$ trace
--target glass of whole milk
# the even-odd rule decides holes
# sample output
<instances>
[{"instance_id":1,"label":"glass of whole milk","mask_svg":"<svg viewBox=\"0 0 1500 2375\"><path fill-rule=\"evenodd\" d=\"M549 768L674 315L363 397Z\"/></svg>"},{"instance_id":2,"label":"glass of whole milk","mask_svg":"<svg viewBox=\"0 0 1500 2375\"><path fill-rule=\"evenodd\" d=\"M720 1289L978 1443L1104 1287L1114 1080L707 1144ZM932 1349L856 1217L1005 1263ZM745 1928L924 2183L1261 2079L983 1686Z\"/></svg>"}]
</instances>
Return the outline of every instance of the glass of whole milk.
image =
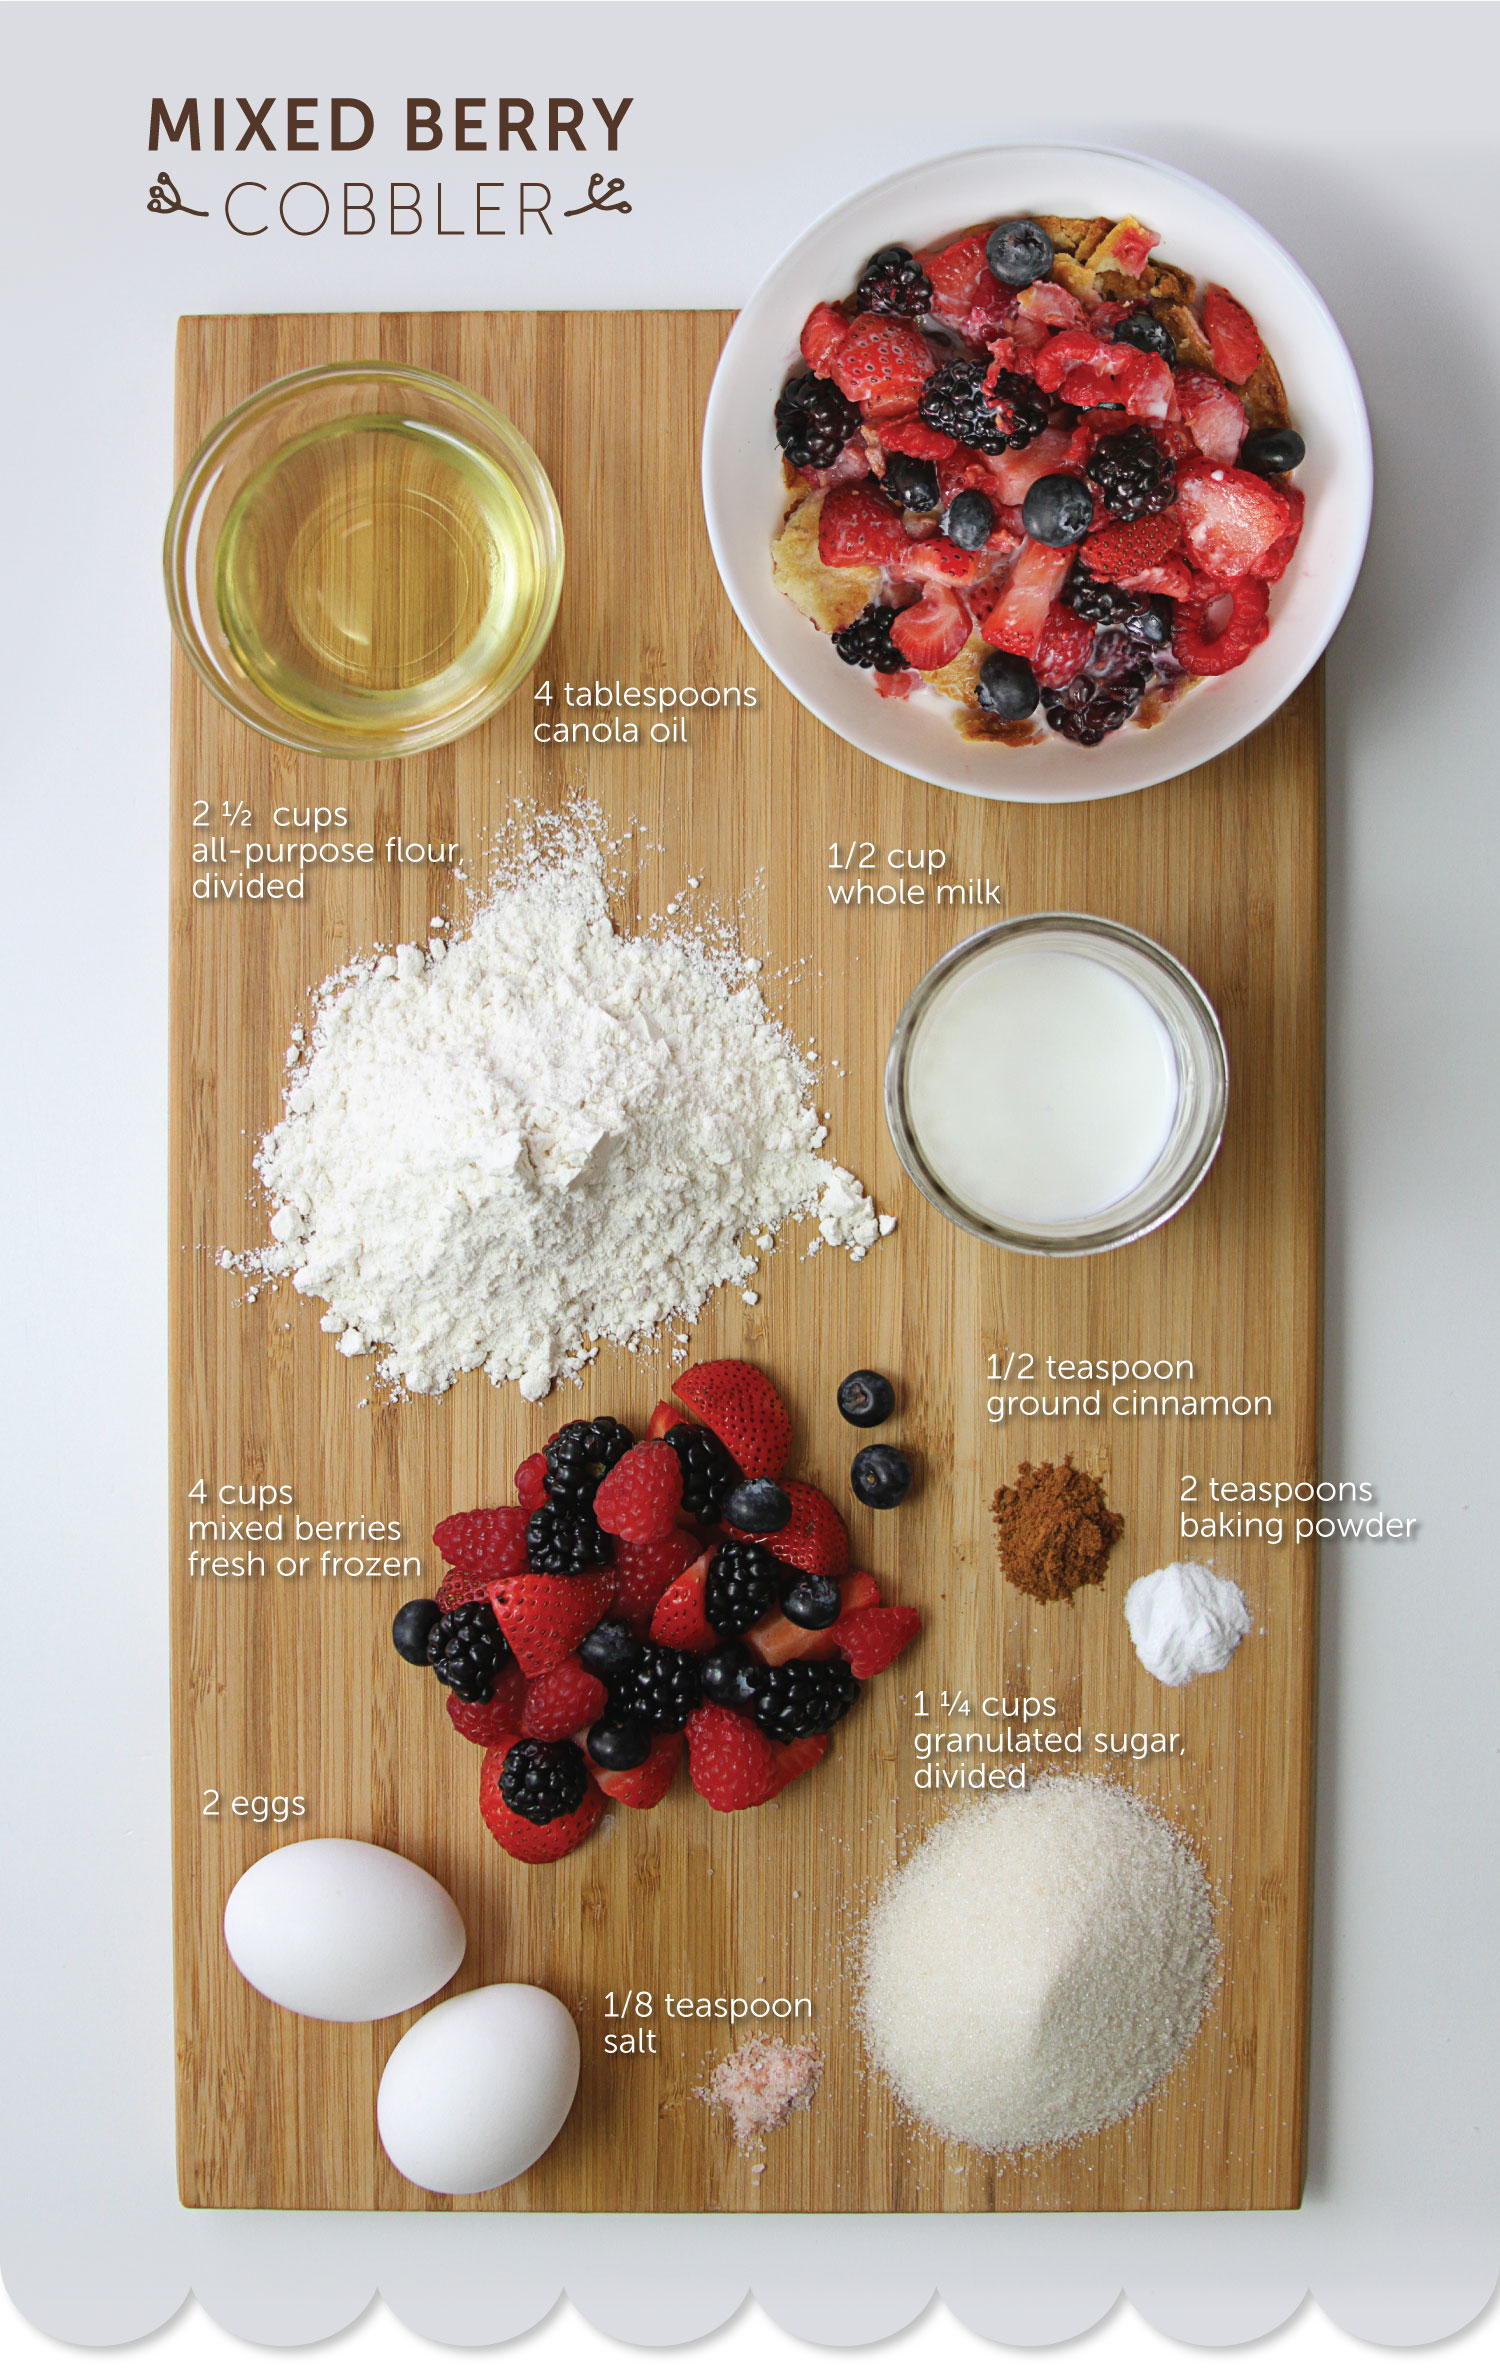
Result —
<instances>
[{"instance_id":1,"label":"glass of whole milk","mask_svg":"<svg viewBox=\"0 0 1500 2375\"><path fill-rule=\"evenodd\" d=\"M1055 913L1006 919L957 946L926 975L909 1000L892 1037L885 1082L887 1119L902 1163L926 1196L959 1225L1013 1251L1085 1255L1127 1243L1160 1225L1187 1202L1211 1165L1222 1137L1228 1092L1227 1058L1217 1017L1198 983L1167 951L1127 926L1089 915Z\"/></svg>"}]
</instances>

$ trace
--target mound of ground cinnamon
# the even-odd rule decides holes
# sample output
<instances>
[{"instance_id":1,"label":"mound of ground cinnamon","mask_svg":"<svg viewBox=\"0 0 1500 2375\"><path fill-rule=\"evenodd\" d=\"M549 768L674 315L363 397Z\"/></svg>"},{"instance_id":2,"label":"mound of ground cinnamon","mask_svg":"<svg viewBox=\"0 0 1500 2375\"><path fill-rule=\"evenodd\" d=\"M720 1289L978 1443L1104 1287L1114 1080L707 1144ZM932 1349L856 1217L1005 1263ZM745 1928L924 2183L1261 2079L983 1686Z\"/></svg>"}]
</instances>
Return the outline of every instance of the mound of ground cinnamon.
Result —
<instances>
[{"instance_id":1,"label":"mound of ground cinnamon","mask_svg":"<svg viewBox=\"0 0 1500 2375\"><path fill-rule=\"evenodd\" d=\"M1100 1478L1075 1468L1070 1454L1061 1464L1021 1462L1015 1485L1002 1485L992 1503L1003 1573L1015 1587L1043 1601L1070 1600L1079 1588L1101 1584L1111 1549L1123 1530L1124 1518L1108 1507Z\"/></svg>"}]
</instances>

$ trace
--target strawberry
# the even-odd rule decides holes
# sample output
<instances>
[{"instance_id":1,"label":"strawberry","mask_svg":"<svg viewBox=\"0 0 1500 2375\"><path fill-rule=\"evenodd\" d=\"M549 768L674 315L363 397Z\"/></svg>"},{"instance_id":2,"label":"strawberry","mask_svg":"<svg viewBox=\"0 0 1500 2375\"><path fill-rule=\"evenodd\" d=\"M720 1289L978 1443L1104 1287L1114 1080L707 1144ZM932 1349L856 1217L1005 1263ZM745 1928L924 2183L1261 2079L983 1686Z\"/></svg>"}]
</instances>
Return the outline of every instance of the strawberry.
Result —
<instances>
[{"instance_id":1,"label":"strawberry","mask_svg":"<svg viewBox=\"0 0 1500 2375\"><path fill-rule=\"evenodd\" d=\"M1112 269L1130 278L1140 278L1151 251L1160 244L1162 235L1132 216L1126 215L1118 221L1091 254L1088 265L1091 273Z\"/></svg>"},{"instance_id":2,"label":"strawberry","mask_svg":"<svg viewBox=\"0 0 1500 2375\"><path fill-rule=\"evenodd\" d=\"M1016 292L1002 286L986 269L976 293L974 303L955 325L961 337L972 346L990 346L1000 331L1015 318L1017 306Z\"/></svg>"},{"instance_id":3,"label":"strawberry","mask_svg":"<svg viewBox=\"0 0 1500 2375\"><path fill-rule=\"evenodd\" d=\"M1040 432L1022 452L1007 452L993 457L990 464L990 474L1002 502L1010 506L1020 505L1034 480L1061 470L1065 463L1071 440L1068 431L1051 429Z\"/></svg>"},{"instance_id":4,"label":"strawberry","mask_svg":"<svg viewBox=\"0 0 1500 2375\"><path fill-rule=\"evenodd\" d=\"M828 1747L828 1734L808 1736L784 1743L772 1743L772 1759L775 1772L776 1793L821 1761Z\"/></svg>"},{"instance_id":5,"label":"strawberry","mask_svg":"<svg viewBox=\"0 0 1500 2375\"><path fill-rule=\"evenodd\" d=\"M733 1811L759 1805L775 1794L778 1784L771 1743L750 1719L729 1709L709 1704L694 1710L686 1725L691 1785L718 1811Z\"/></svg>"},{"instance_id":6,"label":"strawberry","mask_svg":"<svg viewBox=\"0 0 1500 2375\"><path fill-rule=\"evenodd\" d=\"M866 1680L884 1670L908 1645L921 1629L922 1618L915 1609L882 1606L842 1614L831 1629L836 1645L847 1655L852 1673L860 1680Z\"/></svg>"},{"instance_id":7,"label":"strawberry","mask_svg":"<svg viewBox=\"0 0 1500 2375\"><path fill-rule=\"evenodd\" d=\"M836 487L824 496L818 524L819 556L825 567L847 567L894 561L909 542L901 511L871 486L860 482Z\"/></svg>"},{"instance_id":8,"label":"strawberry","mask_svg":"<svg viewBox=\"0 0 1500 2375\"><path fill-rule=\"evenodd\" d=\"M827 377L829 360L849 335L849 324L843 312L831 303L819 302L812 310L802 330L800 344L802 355L814 373Z\"/></svg>"},{"instance_id":9,"label":"strawberry","mask_svg":"<svg viewBox=\"0 0 1500 2375\"><path fill-rule=\"evenodd\" d=\"M682 1470L676 1454L666 1442L658 1441L634 1445L609 1471L595 1492L594 1517L605 1532L632 1543L650 1543L672 1533L681 1514Z\"/></svg>"},{"instance_id":10,"label":"strawberry","mask_svg":"<svg viewBox=\"0 0 1500 2375\"><path fill-rule=\"evenodd\" d=\"M996 492L994 473L989 459L974 449L956 444L949 458L939 461L937 469L940 505L945 510L956 494L969 488L977 488L993 497Z\"/></svg>"},{"instance_id":11,"label":"strawberry","mask_svg":"<svg viewBox=\"0 0 1500 2375\"><path fill-rule=\"evenodd\" d=\"M510 1658L502 1669L491 1698L483 1703L467 1702L450 1693L447 1703L447 1713L454 1727L465 1739L482 1746L508 1745L522 1733L521 1711L528 1686L527 1678L515 1660Z\"/></svg>"},{"instance_id":12,"label":"strawberry","mask_svg":"<svg viewBox=\"0 0 1500 2375\"><path fill-rule=\"evenodd\" d=\"M576 1811L539 1826L512 1812L501 1795L500 1778L507 1751L495 1746L486 1755L481 1770L480 1815L499 1844L515 1859L532 1864L553 1863L576 1848L592 1832L606 1810L606 1800L590 1776L585 1796Z\"/></svg>"},{"instance_id":13,"label":"strawberry","mask_svg":"<svg viewBox=\"0 0 1500 2375\"><path fill-rule=\"evenodd\" d=\"M448 1570L435 1595L439 1608L446 1612L461 1605L486 1598L492 1578L476 1576L457 1568Z\"/></svg>"},{"instance_id":14,"label":"strawberry","mask_svg":"<svg viewBox=\"0 0 1500 2375\"><path fill-rule=\"evenodd\" d=\"M763 1374L748 1363L732 1358L695 1365L678 1378L674 1389L680 1401L719 1438L746 1476L779 1478L791 1448L792 1420L777 1390Z\"/></svg>"},{"instance_id":15,"label":"strawberry","mask_svg":"<svg viewBox=\"0 0 1500 2375\"><path fill-rule=\"evenodd\" d=\"M830 359L830 374L845 396L859 405L868 418L911 410L923 383L935 367L934 358L922 334L906 323L887 315L867 313L857 316Z\"/></svg>"},{"instance_id":16,"label":"strawberry","mask_svg":"<svg viewBox=\"0 0 1500 2375\"><path fill-rule=\"evenodd\" d=\"M699 1556L700 1544L695 1536L680 1528L654 1542L643 1544L618 1541L610 1572L615 1583L609 1612L624 1618L643 1635L666 1588ZM682 1423L674 1412L674 1423Z\"/></svg>"},{"instance_id":17,"label":"strawberry","mask_svg":"<svg viewBox=\"0 0 1500 2375\"><path fill-rule=\"evenodd\" d=\"M607 1608L613 1587L610 1570L602 1569L578 1576L561 1577L527 1574L492 1585L489 1595L501 1628L519 1664L529 1678L554 1670L575 1650Z\"/></svg>"},{"instance_id":18,"label":"strawberry","mask_svg":"<svg viewBox=\"0 0 1500 2375\"><path fill-rule=\"evenodd\" d=\"M983 639L992 646L1030 658L1036 648L1071 564L1075 547L1056 549L1027 540L1023 545L1001 595L980 629Z\"/></svg>"},{"instance_id":19,"label":"strawberry","mask_svg":"<svg viewBox=\"0 0 1500 2375\"><path fill-rule=\"evenodd\" d=\"M1063 603L1054 601L1050 608L1034 653L1032 664L1038 683L1044 687L1059 688L1069 682L1083 667L1093 648L1096 628Z\"/></svg>"},{"instance_id":20,"label":"strawberry","mask_svg":"<svg viewBox=\"0 0 1500 2375\"><path fill-rule=\"evenodd\" d=\"M994 567L994 557L985 546L974 552L957 547L947 536L935 535L913 542L896 565L897 575L920 583L933 582L949 586L966 586Z\"/></svg>"},{"instance_id":21,"label":"strawberry","mask_svg":"<svg viewBox=\"0 0 1500 2375\"><path fill-rule=\"evenodd\" d=\"M922 256L921 262L934 290L934 314L949 318L962 317L977 302L986 282L993 282L986 260L985 240L982 234L974 233L952 243L940 251Z\"/></svg>"},{"instance_id":22,"label":"strawberry","mask_svg":"<svg viewBox=\"0 0 1500 2375\"><path fill-rule=\"evenodd\" d=\"M1263 350L1260 335L1250 314L1224 289L1211 284L1205 291L1202 307L1203 327L1209 343L1215 371L1231 382L1242 384L1250 378Z\"/></svg>"},{"instance_id":23,"label":"strawberry","mask_svg":"<svg viewBox=\"0 0 1500 2375\"><path fill-rule=\"evenodd\" d=\"M1107 380L1126 374L1128 357L1139 350L1107 343L1086 328L1065 329L1049 339L1036 355L1034 369L1038 387L1045 393L1056 393L1070 372L1083 368L1098 373Z\"/></svg>"},{"instance_id":24,"label":"strawberry","mask_svg":"<svg viewBox=\"0 0 1500 2375\"><path fill-rule=\"evenodd\" d=\"M968 639L971 629L970 615L958 593L948 583L931 582L920 602L901 611L891 625L890 640L916 669L924 671L939 669L955 658Z\"/></svg>"},{"instance_id":25,"label":"strawberry","mask_svg":"<svg viewBox=\"0 0 1500 2375\"><path fill-rule=\"evenodd\" d=\"M937 461L946 460L959 450L953 437L931 427L914 413L882 423L879 433L879 443L884 450Z\"/></svg>"},{"instance_id":26,"label":"strawberry","mask_svg":"<svg viewBox=\"0 0 1500 2375\"><path fill-rule=\"evenodd\" d=\"M1128 591L1165 595L1177 600L1193 597L1196 574L1181 558L1171 557L1161 563L1146 568L1117 581Z\"/></svg>"},{"instance_id":27,"label":"strawberry","mask_svg":"<svg viewBox=\"0 0 1500 2375\"><path fill-rule=\"evenodd\" d=\"M1178 512L1191 557L1207 574L1225 581L1251 570L1291 525L1289 507L1277 491L1264 480L1241 469L1204 462L1183 464L1178 473Z\"/></svg>"},{"instance_id":28,"label":"strawberry","mask_svg":"<svg viewBox=\"0 0 1500 2375\"><path fill-rule=\"evenodd\" d=\"M822 1576L841 1577L848 1567L848 1543L843 1521L827 1498L813 1486L790 1480L784 1485L792 1504L792 1515L786 1526L767 1536L751 1537L728 1525L725 1530L732 1540L760 1540L774 1557L805 1572Z\"/></svg>"},{"instance_id":29,"label":"strawberry","mask_svg":"<svg viewBox=\"0 0 1500 2375\"><path fill-rule=\"evenodd\" d=\"M712 1551L704 1551L661 1595L651 1619L649 1638L666 1646L700 1655L717 1645L718 1636L705 1614L705 1588Z\"/></svg>"},{"instance_id":30,"label":"strawberry","mask_svg":"<svg viewBox=\"0 0 1500 2375\"><path fill-rule=\"evenodd\" d=\"M1153 514L1131 521L1114 522L1090 534L1082 544L1080 558L1088 573L1099 581L1115 582L1158 564L1180 543L1178 524L1167 514Z\"/></svg>"},{"instance_id":31,"label":"strawberry","mask_svg":"<svg viewBox=\"0 0 1500 2375\"><path fill-rule=\"evenodd\" d=\"M914 670L905 670L898 672L872 671L874 684L881 698L906 700L922 686L923 680L920 674Z\"/></svg>"},{"instance_id":32,"label":"strawberry","mask_svg":"<svg viewBox=\"0 0 1500 2375\"><path fill-rule=\"evenodd\" d=\"M541 1506L546 1496L547 1466L544 1452L537 1452L522 1461L515 1472L514 1481L522 1516L528 1516Z\"/></svg>"},{"instance_id":33,"label":"strawberry","mask_svg":"<svg viewBox=\"0 0 1500 2375\"><path fill-rule=\"evenodd\" d=\"M608 1695L605 1683L585 1670L575 1655L528 1682L523 1705L521 1729L526 1736L548 1742L557 1742L592 1724L604 1710Z\"/></svg>"},{"instance_id":34,"label":"strawberry","mask_svg":"<svg viewBox=\"0 0 1500 2375\"><path fill-rule=\"evenodd\" d=\"M1206 604L1179 604L1175 613L1172 643L1173 653L1183 668L1197 676L1221 676L1241 664L1268 633L1268 585L1259 577L1246 575L1237 580ZM1219 625L1219 613L1227 609L1227 615Z\"/></svg>"},{"instance_id":35,"label":"strawberry","mask_svg":"<svg viewBox=\"0 0 1500 2375\"><path fill-rule=\"evenodd\" d=\"M1178 408L1200 455L1216 463L1234 464L1246 431L1246 415L1240 399L1214 374L1198 369L1179 368L1174 374Z\"/></svg>"},{"instance_id":36,"label":"strawberry","mask_svg":"<svg viewBox=\"0 0 1500 2375\"><path fill-rule=\"evenodd\" d=\"M1283 575L1296 549L1302 529L1305 506L1305 498L1300 490L1284 484L1277 489L1281 502L1290 509L1291 525L1251 568L1254 576L1267 582L1275 582Z\"/></svg>"},{"instance_id":37,"label":"strawberry","mask_svg":"<svg viewBox=\"0 0 1500 2375\"><path fill-rule=\"evenodd\" d=\"M1022 290L1017 301L1017 313L1022 320L1053 330L1088 327L1088 321L1080 302L1059 283L1041 279Z\"/></svg>"},{"instance_id":38,"label":"strawberry","mask_svg":"<svg viewBox=\"0 0 1500 2375\"><path fill-rule=\"evenodd\" d=\"M656 1805L668 1792L683 1754L684 1736L679 1733L656 1735L649 1755L640 1766L624 1771L597 1767L589 1760L591 1771L601 1791L618 1802L635 1809L647 1809Z\"/></svg>"},{"instance_id":39,"label":"strawberry","mask_svg":"<svg viewBox=\"0 0 1500 2375\"><path fill-rule=\"evenodd\" d=\"M526 1564L525 1513L517 1507L475 1509L445 1517L434 1530L433 1539L446 1562L470 1575L489 1580L524 1571Z\"/></svg>"},{"instance_id":40,"label":"strawberry","mask_svg":"<svg viewBox=\"0 0 1500 2375\"><path fill-rule=\"evenodd\" d=\"M798 1626L777 1611L762 1619L746 1636L768 1665L780 1665L795 1657L832 1656L838 1647L832 1626L818 1631ZM840 1581L841 1615L879 1604L880 1594L873 1578L865 1571L851 1570Z\"/></svg>"},{"instance_id":41,"label":"strawberry","mask_svg":"<svg viewBox=\"0 0 1500 2375\"><path fill-rule=\"evenodd\" d=\"M675 1426L682 1423L682 1413L672 1404L662 1399L653 1409L645 1433L645 1440L660 1440Z\"/></svg>"}]
</instances>

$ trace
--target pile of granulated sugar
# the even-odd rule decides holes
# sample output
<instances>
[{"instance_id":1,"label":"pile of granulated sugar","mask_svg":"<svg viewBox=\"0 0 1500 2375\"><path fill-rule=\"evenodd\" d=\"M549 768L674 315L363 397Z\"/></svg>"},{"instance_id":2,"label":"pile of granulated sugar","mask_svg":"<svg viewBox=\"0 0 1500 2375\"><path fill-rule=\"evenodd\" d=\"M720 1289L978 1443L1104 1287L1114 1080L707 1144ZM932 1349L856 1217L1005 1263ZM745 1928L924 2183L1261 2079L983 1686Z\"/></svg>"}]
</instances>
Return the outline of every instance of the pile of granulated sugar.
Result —
<instances>
[{"instance_id":1,"label":"pile of granulated sugar","mask_svg":"<svg viewBox=\"0 0 1500 2375\"><path fill-rule=\"evenodd\" d=\"M1124 2118L1160 2083L1192 2042L1215 1982L1218 1956L1209 1886L1195 1855L1175 1830L1127 1790L1071 1777L985 1798L942 1822L888 1884L865 1925L859 2017L867 2046L909 2114L949 2136L997 2153L1060 2143Z\"/></svg>"},{"instance_id":2,"label":"pile of granulated sugar","mask_svg":"<svg viewBox=\"0 0 1500 2375\"><path fill-rule=\"evenodd\" d=\"M808 2108L817 2090L823 2068L822 2053L815 2039L791 2046L784 2040L758 2036L748 2039L715 2068L707 2084L698 2091L703 2100L730 2113L738 2148L752 2153L764 2137L783 2126L792 2114Z\"/></svg>"},{"instance_id":3,"label":"pile of granulated sugar","mask_svg":"<svg viewBox=\"0 0 1500 2375\"><path fill-rule=\"evenodd\" d=\"M536 1401L584 1367L601 1341L639 1347L670 1316L692 1320L716 1287L746 1282L758 1265L741 1241L811 1212L825 1240L860 1258L890 1227L856 1179L819 1153L827 1134L810 1099L811 1069L767 1010L756 973L723 931L635 939L613 929L598 817L581 810L536 821L464 932L353 962L322 985L311 1030L289 1049L284 1119L264 1137L254 1161L271 1202L270 1246L217 1258L256 1282L284 1278L328 1306L322 1325L349 1357L379 1351L378 1374L397 1391L438 1394L472 1368Z\"/></svg>"}]
</instances>

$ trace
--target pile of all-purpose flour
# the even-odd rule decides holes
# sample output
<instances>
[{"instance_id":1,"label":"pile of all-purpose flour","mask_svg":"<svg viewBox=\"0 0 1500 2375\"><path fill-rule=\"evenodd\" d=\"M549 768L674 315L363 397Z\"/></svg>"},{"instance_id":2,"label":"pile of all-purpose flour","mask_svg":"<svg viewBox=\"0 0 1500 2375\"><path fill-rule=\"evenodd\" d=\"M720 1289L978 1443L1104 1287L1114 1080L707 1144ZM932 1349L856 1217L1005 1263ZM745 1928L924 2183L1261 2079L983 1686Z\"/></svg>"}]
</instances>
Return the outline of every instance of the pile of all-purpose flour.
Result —
<instances>
[{"instance_id":1,"label":"pile of all-purpose flour","mask_svg":"<svg viewBox=\"0 0 1500 2375\"><path fill-rule=\"evenodd\" d=\"M827 1134L810 1099L811 1070L764 1004L755 965L717 936L628 937L613 928L596 818L541 819L462 934L353 962L322 985L311 1031L289 1050L284 1119L264 1137L254 1161L271 1201L270 1246L218 1259L256 1281L283 1277L329 1306L321 1324L347 1356L380 1351L379 1374L397 1390L437 1394L475 1367L535 1400L583 1368L600 1341L639 1345L669 1316L693 1319L713 1289L750 1278L759 1258L741 1247L794 1215L816 1214L822 1239L859 1257L890 1228L857 1181L819 1153Z\"/></svg>"}]
</instances>

